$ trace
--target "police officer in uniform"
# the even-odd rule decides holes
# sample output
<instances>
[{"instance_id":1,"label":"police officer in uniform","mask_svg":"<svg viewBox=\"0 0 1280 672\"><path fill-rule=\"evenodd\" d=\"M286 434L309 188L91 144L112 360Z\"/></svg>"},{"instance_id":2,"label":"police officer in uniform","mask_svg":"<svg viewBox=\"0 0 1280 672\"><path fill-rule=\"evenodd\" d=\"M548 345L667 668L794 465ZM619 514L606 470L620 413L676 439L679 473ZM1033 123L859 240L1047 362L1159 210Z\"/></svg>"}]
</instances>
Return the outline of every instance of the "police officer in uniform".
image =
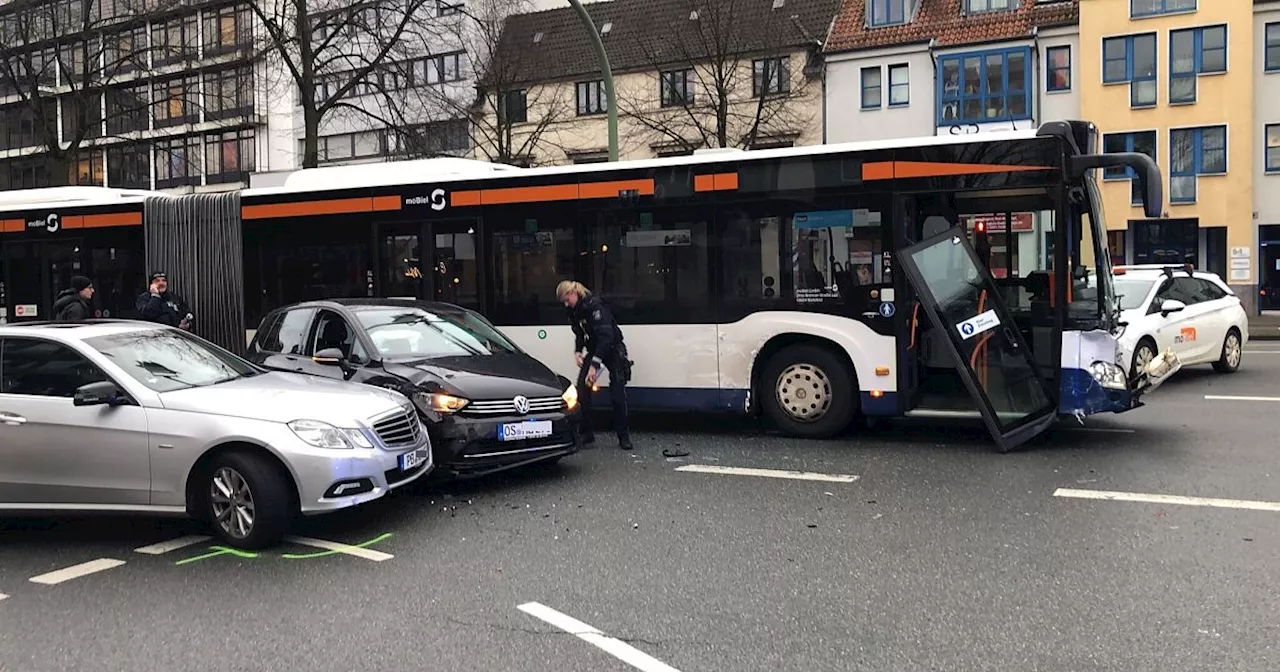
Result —
<instances>
[{"instance_id":1,"label":"police officer in uniform","mask_svg":"<svg viewBox=\"0 0 1280 672\"><path fill-rule=\"evenodd\" d=\"M583 417L586 422L591 409L591 388L597 379L602 365L608 370L614 422L621 450L634 450L629 434L625 386L631 376L631 366L621 330L605 303L580 283L566 280L559 284L556 291L558 298L567 309L571 327L575 336L575 357L580 369L576 383L580 392ZM594 441L594 435L589 426L584 430L583 441L588 444Z\"/></svg>"}]
</instances>

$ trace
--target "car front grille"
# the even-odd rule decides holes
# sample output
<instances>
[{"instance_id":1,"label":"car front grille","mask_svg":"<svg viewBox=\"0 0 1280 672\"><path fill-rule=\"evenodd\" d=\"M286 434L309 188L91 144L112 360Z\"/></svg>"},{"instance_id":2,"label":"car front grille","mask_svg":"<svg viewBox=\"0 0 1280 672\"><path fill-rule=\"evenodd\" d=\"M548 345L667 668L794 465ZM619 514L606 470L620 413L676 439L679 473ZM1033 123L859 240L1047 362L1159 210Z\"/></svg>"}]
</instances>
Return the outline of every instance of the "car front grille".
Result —
<instances>
[{"instance_id":1,"label":"car front grille","mask_svg":"<svg viewBox=\"0 0 1280 672\"><path fill-rule=\"evenodd\" d=\"M462 409L462 415L481 416L512 415L522 415L516 408L514 398L499 400L486 400L472 401ZM561 397L536 397L528 398L529 409L528 413L542 413L560 411L564 405Z\"/></svg>"},{"instance_id":2,"label":"car front grille","mask_svg":"<svg viewBox=\"0 0 1280 672\"><path fill-rule=\"evenodd\" d=\"M373 429L383 444L387 447L392 448L416 445L421 437L422 427L416 411L410 408L401 410L374 422Z\"/></svg>"}]
</instances>

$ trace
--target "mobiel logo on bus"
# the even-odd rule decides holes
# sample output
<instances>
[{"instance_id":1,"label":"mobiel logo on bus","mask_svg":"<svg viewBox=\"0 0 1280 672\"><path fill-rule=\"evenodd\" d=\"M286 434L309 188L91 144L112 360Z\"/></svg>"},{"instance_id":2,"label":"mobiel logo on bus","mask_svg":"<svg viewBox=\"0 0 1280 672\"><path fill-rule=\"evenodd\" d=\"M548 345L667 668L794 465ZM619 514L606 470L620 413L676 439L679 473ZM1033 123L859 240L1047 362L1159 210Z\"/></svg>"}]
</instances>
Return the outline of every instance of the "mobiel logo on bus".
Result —
<instances>
[{"instance_id":1,"label":"mobiel logo on bus","mask_svg":"<svg viewBox=\"0 0 1280 672\"><path fill-rule=\"evenodd\" d=\"M431 209L438 211L445 209L446 205L446 193L444 189L438 188L432 191L429 196L415 196L404 200L405 205L430 205Z\"/></svg>"},{"instance_id":2,"label":"mobiel logo on bus","mask_svg":"<svg viewBox=\"0 0 1280 672\"><path fill-rule=\"evenodd\" d=\"M61 227L60 215L53 213L42 219L29 220L26 225L28 230L43 228L49 233L55 233L59 231Z\"/></svg>"}]
</instances>

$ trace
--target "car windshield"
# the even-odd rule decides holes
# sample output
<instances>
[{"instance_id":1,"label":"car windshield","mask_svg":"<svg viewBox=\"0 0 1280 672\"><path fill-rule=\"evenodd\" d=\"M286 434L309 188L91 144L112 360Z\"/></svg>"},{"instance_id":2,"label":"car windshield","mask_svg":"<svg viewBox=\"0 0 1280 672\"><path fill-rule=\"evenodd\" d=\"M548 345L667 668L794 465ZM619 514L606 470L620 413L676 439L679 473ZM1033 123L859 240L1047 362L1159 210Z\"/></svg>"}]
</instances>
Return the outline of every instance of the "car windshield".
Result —
<instances>
[{"instance_id":1,"label":"car windshield","mask_svg":"<svg viewBox=\"0 0 1280 672\"><path fill-rule=\"evenodd\" d=\"M108 358L132 377L152 390L161 393L190 388L211 385L258 374L259 370L252 364L220 348L182 331L166 329L162 330L145 330L86 339L85 343Z\"/></svg>"},{"instance_id":2,"label":"car windshield","mask_svg":"<svg viewBox=\"0 0 1280 672\"><path fill-rule=\"evenodd\" d=\"M453 311L431 311L415 307L388 307L357 310L357 316L382 357L390 359L419 359L458 356L482 356L517 352L517 348L494 328L472 313Z\"/></svg>"},{"instance_id":3,"label":"car windshield","mask_svg":"<svg viewBox=\"0 0 1280 672\"><path fill-rule=\"evenodd\" d=\"M1132 310L1140 308L1146 299L1155 281L1117 276L1114 281L1115 291L1119 299L1121 310Z\"/></svg>"}]
</instances>

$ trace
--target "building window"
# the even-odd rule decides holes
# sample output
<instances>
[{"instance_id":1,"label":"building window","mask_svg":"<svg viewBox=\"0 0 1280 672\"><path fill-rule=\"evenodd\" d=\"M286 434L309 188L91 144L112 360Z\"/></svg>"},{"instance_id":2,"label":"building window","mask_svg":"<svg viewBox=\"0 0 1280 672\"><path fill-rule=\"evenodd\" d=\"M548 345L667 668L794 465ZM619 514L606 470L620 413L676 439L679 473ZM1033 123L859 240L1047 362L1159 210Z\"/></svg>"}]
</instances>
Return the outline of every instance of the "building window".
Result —
<instances>
[{"instance_id":1,"label":"building window","mask_svg":"<svg viewBox=\"0 0 1280 672\"><path fill-rule=\"evenodd\" d=\"M437 0L437 16L441 17L461 14L466 3L453 0Z\"/></svg>"},{"instance_id":2,"label":"building window","mask_svg":"<svg viewBox=\"0 0 1280 672\"><path fill-rule=\"evenodd\" d=\"M1203 74L1222 73L1227 71L1227 26L1222 25L1170 31L1170 103L1194 103L1197 97L1197 76Z\"/></svg>"},{"instance_id":3,"label":"building window","mask_svg":"<svg viewBox=\"0 0 1280 672\"><path fill-rule=\"evenodd\" d=\"M1154 130L1145 132L1136 132L1105 134L1103 140L1103 152L1108 153L1122 153L1135 152L1144 154L1155 160L1157 156L1157 134ZM1131 204L1142 204L1142 190L1133 170L1127 167L1111 167L1104 169L1104 179L1109 180L1127 179L1131 181Z\"/></svg>"},{"instance_id":4,"label":"building window","mask_svg":"<svg viewBox=\"0 0 1280 672\"><path fill-rule=\"evenodd\" d=\"M149 130L149 109L148 86L144 83L131 86L115 87L108 89L106 96L108 133L113 136L120 136L128 133Z\"/></svg>"},{"instance_id":5,"label":"building window","mask_svg":"<svg viewBox=\"0 0 1280 672\"><path fill-rule=\"evenodd\" d=\"M1197 0L1131 0L1131 17L1138 17L1151 16L1172 13L1196 11L1197 5Z\"/></svg>"},{"instance_id":6,"label":"building window","mask_svg":"<svg viewBox=\"0 0 1280 672\"><path fill-rule=\"evenodd\" d=\"M693 101L694 72L691 68L679 70L662 72L660 76L660 103L662 107L672 107L690 105Z\"/></svg>"},{"instance_id":7,"label":"building window","mask_svg":"<svg viewBox=\"0 0 1280 672\"><path fill-rule=\"evenodd\" d=\"M784 56L772 58L753 60L753 97L759 97L765 95L784 94L790 90L789 57Z\"/></svg>"},{"instance_id":8,"label":"building window","mask_svg":"<svg viewBox=\"0 0 1280 672\"><path fill-rule=\"evenodd\" d=\"M317 160L322 163L328 163L384 156L391 149L384 144L384 137L381 131L366 131L331 135L317 138ZM305 140L298 140L299 155L305 153Z\"/></svg>"},{"instance_id":9,"label":"building window","mask_svg":"<svg viewBox=\"0 0 1280 672\"><path fill-rule=\"evenodd\" d=\"M216 120L251 115L254 107L254 95L251 68L243 67L223 70L205 75L205 120Z\"/></svg>"},{"instance_id":10,"label":"building window","mask_svg":"<svg viewBox=\"0 0 1280 672\"><path fill-rule=\"evenodd\" d=\"M418 157L455 156L470 150L470 134L467 119L456 119L412 126L399 129L388 138L391 144L388 148L388 153Z\"/></svg>"},{"instance_id":11,"label":"building window","mask_svg":"<svg viewBox=\"0 0 1280 672\"><path fill-rule=\"evenodd\" d=\"M161 189L196 185L200 184L201 149L200 138L196 136L187 136L156 141L155 163L156 181L156 188Z\"/></svg>"},{"instance_id":12,"label":"building window","mask_svg":"<svg viewBox=\"0 0 1280 672\"><path fill-rule=\"evenodd\" d=\"M499 110L501 116L500 123L504 122L511 124L523 123L527 122L527 89L502 92Z\"/></svg>"},{"instance_id":13,"label":"building window","mask_svg":"<svg viewBox=\"0 0 1280 672\"><path fill-rule=\"evenodd\" d=\"M137 71L145 71L149 69L147 28L143 25L104 37L104 71L109 76L124 74Z\"/></svg>"},{"instance_id":14,"label":"building window","mask_svg":"<svg viewBox=\"0 0 1280 672\"><path fill-rule=\"evenodd\" d=\"M861 109L878 109L882 107L882 74L880 66L861 68Z\"/></svg>"},{"instance_id":15,"label":"building window","mask_svg":"<svg viewBox=\"0 0 1280 672\"><path fill-rule=\"evenodd\" d=\"M107 150L108 186L116 188L139 189L151 189L151 156L149 146L142 144L115 145Z\"/></svg>"},{"instance_id":16,"label":"building window","mask_svg":"<svg viewBox=\"0 0 1280 672\"><path fill-rule=\"evenodd\" d=\"M1156 33L1146 34L1109 38L1103 40L1104 84L1128 83L1130 87L1131 107L1144 107L1157 105Z\"/></svg>"},{"instance_id":17,"label":"building window","mask_svg":"<svg viewBox=\"0 0 1280 672\"><path fill-rule=\"evenodd\" d=\"M176 17L165 22L153 24L152 30L153 66L159 66L180 62L185 59L195 59L198 55L198 30L197 15L193 13L186 16Z\"/></svg>"},{"instance_id":18,"label":"building window","mask_svg":"<svg viewBox=\"0 0 1280 672\"><path fill-rule=\"evenodd\" d=\"M1031 118L1031 73L1028 67L1031 52L1027 47L1003 50L962 54L940 58L939 99L938 119L940 124L977 123L1024 120Z\"/></svg>"},{"instance_id":19,"label":"building window","mask_svg":"<svg viewBox=\"0 0 1280 672\"><path fill-rule=\"evenodd\" d=\"M72 141L77 138L82 139L98 138L103 136L103 94L86 93L82 90L76 94L61 99L62 137L63 141Z\"/></svg>"},{"instance_id":20,"label":"building window","mask_svg":"<svg viewBox=\"0 0 1280 672\"><path fill-rule=\"evenodd\" d=\"M1280 124L1270 124L1265 127L1265 168L1267 172L1280 172Z\"/></svg>"},{"instance_id":21,"label":"building window","mask_svg":"<svg viewBox=\"0 0 1280 672\"><path fill-rule=\"evenodd\" d=\"M250 45L252 41L251 22L250 24L251 11L247 5L233 5L204 13L204 47L206 57L233 51L242 46Z\"/></svg>"},{"instance_id":22,"label":"building window","mask_svg":"<svg viewBox=\"0 0 1280 672\"><path fill-rule=\"evenodd\" d=\"M1222 126L1171 130L1170 138L1171 158L1170 200L1175 203L1194 203L1197 197L1197 176L1225 174L1227 170L1226 127Z\"/></svg>"},{"instance_id":23,"label":"building window","mask_svg":"<svg viewBox=\"0 0 1280 672\"><path fill-rule=\"evenodd\" d=\"M978 13L1013 9L1017 7L1019 0L965 0L964 7L966 13Z\"/></svg>"},{"instance_id":24,"label":"building window","mask_svg":"<svg viewBox=\"0 0 1280 672\"><path fill-rule=\"evenodd\" d=\"M605 113L608 105L602 80L595 80L586 82L577 82L576 87L576 100L577 116Z\"/></svg>"},{"instance_id":25,"label":"building window","mask_svg":"<svg viewBox=\"0 0 1280 672\"><path fill-rule=\"evenodd\" d=\"M910 103L909 69L908 64L896 64L888 66L889 80L889 106L906 106Z\"/></svg>"},{"instance_id":26,"label":"building window","mask_svg":"<svg viewBox=\"0 0 1280 672\"><path fill-rule=\"evenodd\" d=\"M1265 27L1265 67L1266 71L1280 71L1280 23L1268 23Z\"/></svg>"},{"instance_id":27,"label":"building window","mask_svg":"<svg viewBox=\"0 0 1280 672\"><path fill-rule=\"evenodd\" d=\"M1066 91L1071 90L1071 63L1070 46L1049 47L1046 51L1046 89L1051 92Z\"/></svg>"},{"instance_id":28,"label":"building window","mask_svg":"<svg viewBox=\"0 0 1280 672\"><path fill-rule=\"evenodd\" d=\"M69 168L68 184L79 186L104 186L104 156L102 150L91 150L79 155Z\"/></svg>"},{"instance_id":29,"label":"building window","mask_svg":"<svg viewBox=\"0 0 1280 672\"><path fill-rule=\"evenodd\" d=\"M870 23L871 27L898 25L906 22L907 0L869 0Z\"/></svg>"},{"instance_id":30,"label":"building window","mask_svg":"<svg viewBox=\"0 0 1280 672\"><path fill-rule=\"evenodd\" d=\"M197 122L199 118L199 79L194 73L185 76L155 83L153 88L154 114L155 124L157 128Z\"/></svg>"},{"instance_id":31,"label":"building window","mask_svg":"<svg viewBox=\"0 0 1280 672\"><path fill-rule=\"evenodd\" d=\"M206 166L206 181L210 184L246 181L248 174L254 171L255 138L253 129L247 129L206 136L205 150Z\"/></svg>"}]
</instances>

